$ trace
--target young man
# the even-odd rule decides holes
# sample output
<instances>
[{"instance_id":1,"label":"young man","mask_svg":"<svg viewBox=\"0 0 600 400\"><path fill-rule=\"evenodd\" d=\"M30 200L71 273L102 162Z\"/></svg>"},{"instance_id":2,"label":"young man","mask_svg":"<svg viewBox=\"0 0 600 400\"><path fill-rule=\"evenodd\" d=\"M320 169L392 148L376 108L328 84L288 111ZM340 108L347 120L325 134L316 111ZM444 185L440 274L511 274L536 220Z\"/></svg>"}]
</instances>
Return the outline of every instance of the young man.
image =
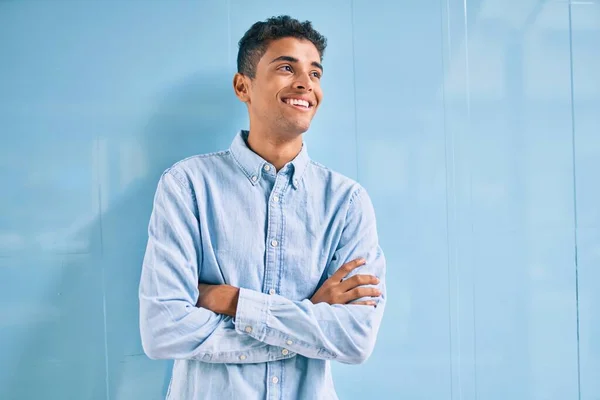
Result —
<instances>
[{"instance_id":1,"label":"young man","mask_svg":"<svg viewBox=\"0 0 600 400\"><path fill-rule=\"evenodd\" d=\"M196 156L179 162L164 172L159 182L149 227L149 235L140 284L140 328L144 350L151 359L175 359L168 399L337 399L330 370L330 359L349 364L363 363L373 350L385 306L385 259L378 243L375 216L369 196L361 185L310 160L302 138L322 100L322 57L327 41L307 23L283 16L254 24L239 42L238 71L232 83L237 97L248 106L250 130L238 133L228 151Z\"/></svg>"}]
</instances>

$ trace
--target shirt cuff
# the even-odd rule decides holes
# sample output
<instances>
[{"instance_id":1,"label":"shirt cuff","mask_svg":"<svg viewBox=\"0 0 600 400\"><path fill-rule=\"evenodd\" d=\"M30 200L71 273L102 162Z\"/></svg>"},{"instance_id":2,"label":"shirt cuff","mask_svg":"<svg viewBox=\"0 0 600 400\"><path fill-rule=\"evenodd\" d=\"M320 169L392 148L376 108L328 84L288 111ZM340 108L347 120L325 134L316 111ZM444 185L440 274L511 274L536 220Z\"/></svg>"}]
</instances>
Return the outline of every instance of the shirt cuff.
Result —
<instances>
[{"instance_id":1,"label":"shirt cuff","mask_svg":"<svg viewBox=\"0 0 600 400\"><path fill-rule=\"evenodd\" d=\"M250 335L260 341L263 341L266 335L268 314L270 305L270 296L250 289L240 288L238 302L236 310L235 323L236 331Z\"/></svg>"},{"instance_id":2,"label":"shirt cuff","mask_svg":"<svg viewBox=\"0 0 600 400\"><path fill-rule=\"evenodd\" d=\"M206 353L199 360L206 363L223 363L246 364L259 363L282 360L294 357L296 353L276 346L266 345L261 348L255 349L251 349L247 351L237 351L213 353Z\"/></svg>"}]
</instances>

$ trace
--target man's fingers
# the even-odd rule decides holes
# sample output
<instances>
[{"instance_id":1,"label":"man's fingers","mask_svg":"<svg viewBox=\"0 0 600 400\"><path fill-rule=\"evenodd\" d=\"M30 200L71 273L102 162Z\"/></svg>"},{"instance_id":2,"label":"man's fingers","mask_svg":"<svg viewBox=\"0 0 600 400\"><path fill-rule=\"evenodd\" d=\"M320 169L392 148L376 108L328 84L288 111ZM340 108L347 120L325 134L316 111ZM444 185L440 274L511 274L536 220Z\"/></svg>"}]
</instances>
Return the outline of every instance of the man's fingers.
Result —
<instances>
[{"instance_id":1,"label":"man's fingers","mask_svg":"<svg viewBox=\"0 0 600 400\"><path fill-rule=\"evenodd\" d=\"M345 292L350 290L358 286L372 285L376 285L379 283L379 279L375 276L369 275L358 274L344 281L340 285L340 289Z\"/></svg>"},{"instance_id":2,"label":"man's fingers","mask_svg":"<svg viewBox=\"0 0 600 400\"><path fill-rule=\"evenodd\" d=\"M343 280L343 278L347 276L350 272L356 268L365 264L366 260L362 258L358 258L348 262L343 265L334 273L330 279L334 280L335 282L339 282Z\"/></svg>"},{"instance_id":3,"label":"man's fingers","mask_svg":"<svg viewBox=\"0 0 600 400\"><path fill-rule=\"evenodd\" d=\"M381 293L378 288L368 287L358 287L348 291L344 295L344 299L346 303L358 299L365 297L380 297Z\"/></svg>"}]
</instances>

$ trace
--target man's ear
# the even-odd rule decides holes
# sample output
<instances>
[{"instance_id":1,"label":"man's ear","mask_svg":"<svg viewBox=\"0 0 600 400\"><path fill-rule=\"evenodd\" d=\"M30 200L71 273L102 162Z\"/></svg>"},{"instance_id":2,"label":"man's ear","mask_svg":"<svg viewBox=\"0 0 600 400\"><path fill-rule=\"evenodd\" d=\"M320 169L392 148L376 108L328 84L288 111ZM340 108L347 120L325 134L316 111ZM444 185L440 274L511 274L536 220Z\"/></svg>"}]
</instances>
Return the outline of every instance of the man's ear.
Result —
<instances>
[{"instance_id":1,"label":"man's ear","mask_svg":"<svg viewBox=\"0 0 600 400\"><path fill-rule=\"evenodd\" d=\"M249 88L250 82L249 78L244 75L240 73L236 73L233 79L233 85L236 96L243 102L247 104L250 100L250 93Z\"/></svg>"}]
</instances>

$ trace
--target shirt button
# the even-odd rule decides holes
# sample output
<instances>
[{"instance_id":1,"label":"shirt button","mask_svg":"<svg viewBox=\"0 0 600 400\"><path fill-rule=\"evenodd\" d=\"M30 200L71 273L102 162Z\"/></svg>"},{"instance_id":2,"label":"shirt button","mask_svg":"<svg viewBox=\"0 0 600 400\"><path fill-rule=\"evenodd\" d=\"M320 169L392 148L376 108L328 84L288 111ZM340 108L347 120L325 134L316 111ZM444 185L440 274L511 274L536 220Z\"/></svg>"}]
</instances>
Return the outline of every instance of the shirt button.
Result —
<instances>
[{"instance_id":1,"label":"shirt button","mask_svg":"<svg viewBox=\"0 0 600 400\"><path fill-rule=\"evenodd\" d=\"M244 360L246 359L246 355L241 355L240 354L239 359L243 361Z\"/></svg>"},{"instance_id":2,"label":"shirt button","mask_svg":"<svg viewBox=\"0 0 600 400\"><path fill-rule=\"evenodd\" d=\"M264 165L263 169L266 171L270 171L271 168L270 165L266 164L267 165Z\"/></svg>"},{"instance_id":3,"label":"shirt button","mask_svg":"<svg viewBox=\"0 0 600 400\"><path fill-rule=\"evenodd\" d=\"M245 329L245 330L247 333L251 333L252 332L252 328L251 326L247 326Z\"/></svg>"},{"instance_id":4,"label":"shirt button","mask_svg":"<svg viewBox=\"0 0 600 400\"><path fill-rule=\"evenodd\" d=\"M294 179L294 185L297 186L298 186L298 181L299 183L298 179Z\"/></svg>"},{"instance_id":5,"label":"shirt button","mask_svg":"<svg viewBox=\"0 0 600 400\"><path fill-rule=\"evenodd\" d=\"M256 182L258 179L258 177L256 176L252 176L251 180L254 182Z\"/></svg>"},{"instance_id":6,"label":"shirt button","mask_svg":"<svg viewBox=\"0 0 600 400\"><path fill-rule=\"evenodd\" d=\"M276 194L274 197L273 195L273 201L277 203L278 201L279 203L279 198Z\"/></svg>"},{"instance_id":7,"label":"shirt button","mask_svg":"<svg viewBox=\"0 0 600 400\"><path fill-rule=\"evenodd\" d=\"M284 356L289 354L289 351L286 349L284 349L283 348L282 353Z\"/></svg>"},{"instance_id":8,"label":"shirt button","mask_svg":"<svg viewBox=\"0 0 600 400\"><path fill-rule=\"evenodd\" d=\"M278 377L274 376L272 379L272 382L275 384L277 384L279 381Z\"/></svg>"},{"instance_id":9,"label":"shirt button","mask_svg":"<svg viewBox=\"0 0 600 400\"><path fill-rule=\"evenodd\" d=\"M276 293L275 289L270 289L269 292L270 295L274 295Z\"/></svg>"},{"instance_id":10,"label":"shirt button","mask_svg":"<svg viewBox=\"0 0 600 400\"><path fill-rule=\"evenodd\" d=\"M287 340L286 343L288 345L292 345L293 343L293 341L291 340Z\"/></svg>"},{"instance_id":11,"label":"shirt button","mask_svg":"<svg viewBox=\"0 0 600 400\"><path fill-rule=\"evenodd\" d=\"M278 245L278 244L277 240L273 240L272 239L271 244L273 247L277 247Z\"/></svg>"}]
</instances>

